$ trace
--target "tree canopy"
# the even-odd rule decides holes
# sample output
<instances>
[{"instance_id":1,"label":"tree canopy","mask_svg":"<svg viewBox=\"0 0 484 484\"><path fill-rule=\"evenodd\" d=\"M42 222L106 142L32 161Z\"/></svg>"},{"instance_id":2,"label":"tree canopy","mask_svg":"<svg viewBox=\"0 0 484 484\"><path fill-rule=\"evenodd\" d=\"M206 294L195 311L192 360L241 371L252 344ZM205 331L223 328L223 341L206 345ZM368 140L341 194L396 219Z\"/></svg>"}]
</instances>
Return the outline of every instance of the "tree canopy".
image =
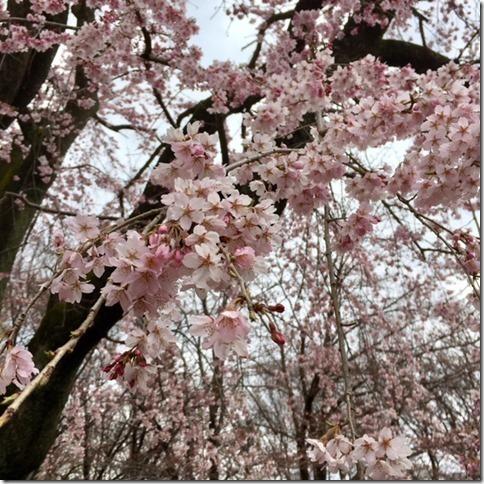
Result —
<instances>
[{"instance_id":1,"label":"tree canopy","mask_svg":"<svg viewBox=\"0 0 484 484\"><path fill-rule=\"evenodd\" d=\"M183 0L7 0L0 9L0 403L0 479L385 479L479 479L480 127L479 3L463 1L383 0L238 0L214 2L230 24L227 36L242 25L253 33L239 45L244 60L216 60L207 64L196 39L200 27Z\"/></svg>"}]
</instances>

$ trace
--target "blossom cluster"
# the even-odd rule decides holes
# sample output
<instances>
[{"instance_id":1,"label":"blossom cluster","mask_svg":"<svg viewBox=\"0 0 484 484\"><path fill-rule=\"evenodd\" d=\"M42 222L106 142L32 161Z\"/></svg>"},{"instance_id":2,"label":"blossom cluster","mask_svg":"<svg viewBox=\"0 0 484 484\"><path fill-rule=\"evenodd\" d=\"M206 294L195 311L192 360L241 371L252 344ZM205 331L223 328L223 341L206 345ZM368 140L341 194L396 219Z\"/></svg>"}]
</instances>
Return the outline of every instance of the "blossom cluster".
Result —
<instances>
[{"instance_id":1,"label":"blossom cluster","mask_svg":"<svg viewBox=\"0 0 484 484\"><path fill-rule=\"evenodd\" d=\"M352 147L360 150L381 145L395 138L403 139L415 135L418 128L424 133L416 137L406 159L391 176L382 172L358 169L348 177L345 191L361 205L335 228L338 251L353 250L380 220L371 214L372 204L383 197L416 192L416 205L431 205L472 196L474 186L450 190L436 198L429 193L451 184L438 170L452 161L454 171L464 170L466 181L475 179L467 171L476 171L476 147L474 142L477 111L475 85L467 86L453 65L420 77L409 67L402 78L370 56L347 67L337 67L335 79L347 81L338 86L327 74L333 60L325 50L310 60L300 62L291 70L292 80L273 73L263 88L266 100L246 123L253 132L243 155L235 156L237 166L233 175L223 166L215 162L217 137L200 131L200 123L189 125L184 133L181 129L171 129L165 139L175 157L173 162L159 165L152 173L151 181L170 191L160 199L166 208L165 221L146 236L130 229L125 235L115 231L103 236L82 257L78 252L66 250L63 255L62 272L52 283L52 290L67 302L78 302L83 294L94 290L88 279L91 271L98 277L109 267L112 272L103 293L109 306L119 302L125 311L137 316L152 315L163 305L175 299L179 288L194 288L198 291L225 290L241 280L250 280L262 268L261 259L278 239L278 218L273 203L286 199L295 212L306 214L330 201L331 182L344 178L354 158L342 149ZM292 129L309 113L318 116L335 99L348 104L346 112L327 112L310 131L311 140L303 150L276 149L273 132L283 134ZM195 331L208 337L204 344L214 347L219 356L227 353L212 337L227 320L240 320L235 318L213 318ZM80 239L97 239L100 231L92 219L77 217L74 228ZM465 262L471 273L475 273L474 250L467 250ZM237 185L247 184L255 198L238 191ZM245 354L245 345L232 345L238 354ZM383 91L377 100L369 94L377 88ZM351 96L362 96L357 104L351 103ZM234 323L237 328L245 328L244 324ZM437 165L429 166L430 159Z\"/></svg>"},{"instance_id":2,"label":"blossom cluster","mask_svg":"<svg viewBox=\"0 0 484 484\"><path fill-rule=\"evenodd\" d=\"M458 66L452 62L433 72L418 75L410 66L395 71L373 57L368 56L347 66L339 66L331 73L335 60L324 50L315 54L314 58L301 61L283 73L270 74L261 89L266 98L252 116L247 116L246 124L252 133L252 139L246 142L245 156L257 158L254 162L241 165L234 173L241 183L249 183L256 196L285 201L298 213L308 213L329 201L330 183L335 180L342 180L349 198L359 202L361 209L371 216L371 207L379 200L409 195L417 209L427 211L437 206L459 206L476 196L479 186L479 133L478 70L471 66ZM384 145L395 140L410 140L403 162L393 165L371 170L361 165L356 158L359 152ZM282 150L276 147L274 136L294 133L309 115L318 118L318 129L311 129L304 149Z\"/></svg>"},{"instance_id":3,"label":"blossom cluster","mask_svg":"<svg viewBox=\"0 0 484 484\"><path fill-rule=\"evenodd\" d=\"M119 231L100 230L97 221L91 217L77 216L70 225L75 235L82 244L78 251L66 249L64 240L58 241L58 249L63 254L59 274L52 282L51 291L67 302L79 302L83 294L93 291L93 276L100 278L107 269L110 277L102 290L107 305L120 304L125 313L148 320L146 328L134 330L126 342L131 349L139 351L149 362L155 360L163 346L175 342L169 327L176 318L172 309L179 290L195 289L202 292L210 290L229 291L254 278L263 268L262 256L269 252L273 243L278 240L278 217L272 200L266 198L256 202L236 189L236 179L226 174L222 166L215 163L214 137L198 132L199 125L191 125L185 134L178 130L171 130L166 140L175 156L173 163L157 168L152 175L152 182L163 185L171 191L161 198L166 210L164 221L145 234L135 230ZM213 347L216 355L224 359L232 349L240 356L248 356L247 341L249 325L237 307L227 308L217 317L204 317L200 320L193 320L192 334L205 337L204 347ZM163 323L150 322L161 310ZM117 377L124 377L124 373L115 372ZM137 364L137 371L147 366ZM136 359L127 361L131 365Z\"/></svg>"},{"instance_id":4,"label":"blossom cluster","mask_svg":"<svg viewBox=\"0 0 484 484\"><path fill-rule=\"evenodd\" d=\"M6 37L0 46L0 51L4 54L11 54L20 50L25 51L32 49L41 52L43 52L54 46L65 42L69 39L69 35L63 32L59 33L45 29L35 36L32 36L28 28L20 25L12 25L8 28L0 28L0 32ZM45 19L42 17L32 16L31 21L42 24Z\"/></svg>"},{"instance_id":5,"label":"blossom cluster","mask_svg":"<svg viewBox=\"0 0 484 484\"><path fill-rule=\"evenodd\" d=\"M94 285L87 281L87 274L92 271L99 277L103 271L103 266L100 266L98 259L88 261L75 251L66 250L63 255L61 263L62 270L58 276L53 279L51 286L51 292L58 295L61 300L71 303L76 303L80 302L83 294L91 293L94 289Z\"/></svg>"},{"instance_id":6,"label":"blossom cluster","mask_svg":"<svg viewBox=\"0 0 484 484\"><path fill-rule=\"evenodd\" d=\"M380 220L378 217L372 216L369 212L368 208L364 206L361 206L355 213L351 214L338 230L337 237L337 249L341 252L351 251L365 236L373 230L373 225L377 224Z\"/></svg>"},{"instance_id":7,"label":"blossom cluster","mask_svg":"<svg viewBox=\"0 0 484 484\"><path fill-rule=\"evenodd\" d=\"M309 452L310 460L326 467L330 473L340 472L350 476L358 463L363 467L367 478L378 480L392 480L401 478L405 476L405 472L412 466L407 457L411 454L403 436L394 436L389 428L383 428L376 439L366 434L352 442L347 438L340 434L325 442L314 439L306 439L312 448Z\"/></svg>"},{"instance_id":8,"label":"blossom cluster","mask_svg":"<svg viewBox=\"0 0 484 484\"><path fill-rule=\"evenodd\" d=\"M12 383L19 389L23 389L30 381L33 375L37 375L38 371L35 367L32 357L32 354L25 348L19 345L8 347L6 353L0 361L0 395L4 394L8 386Z\"/></svg>"},{"instance_id":9,"label":"blossom cluster","mask_svg":"<svg viewBox=\"0 0 484 484\"><path fill-rule=\"evenodd\" d=\"M232 347L239 356L248 357L247 342L247 338L250 331L250 327L246 319L236 310L228 310L226 309L216 318L208 316L195 316L191 318L191 327L190 332L195 336L200 336L205 338L201 347L206 348L213 347L214 352L217 357L224 359L229 349Z\"/></svg>"},{"instance_id":10,"label":"blossom cluster","mask_svg":"<svg viewBox=\"0 0 484 484\"><path fill-rule=\"evenodd\" d=\"M455 232L453 235L453 246L461 256L461 262L467 273L471 275L477 275L480 271L480 240L479 240L467 231L460 230Z\"/></svg>"}]
</instances>

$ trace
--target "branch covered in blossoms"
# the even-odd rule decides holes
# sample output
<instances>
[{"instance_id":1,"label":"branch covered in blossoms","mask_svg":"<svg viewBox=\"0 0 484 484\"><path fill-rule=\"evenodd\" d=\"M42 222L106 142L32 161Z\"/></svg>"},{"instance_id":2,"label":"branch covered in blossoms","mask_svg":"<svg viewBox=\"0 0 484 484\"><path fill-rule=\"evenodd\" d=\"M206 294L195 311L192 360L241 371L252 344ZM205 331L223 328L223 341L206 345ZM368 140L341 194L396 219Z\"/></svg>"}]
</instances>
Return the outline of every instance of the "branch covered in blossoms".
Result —
<instances>
[{"instance_id":1,"label":"branch covered in blossoms","mask_svg":"<svg viewBox=\"0 0 484 484\"><path fill-rule=\"evenodd\" d=\"M219 59L208 64L194 37L199 29L184 0L60 2L56 0L11 1L0 13L0 228L0 316L8 328L0 369L0 393L11 394L0 417L0 474L10 478L24 477L38 469L52 441L63 407L88 355L108 341L121 345L93 358L109 379L121 381L147 398L169 359L178 353L187 374L193 362L198 363L196 386L208 386L209 437L203 446L199 426L178 452L170 447L180 429L153 447L200 462L201 475L218 480L222 467L232 479L232 467L257 469L257 459L243 461L243 452L258 454L248 438L232 464L222 463L223 425L237 427L251 411L242 405L236 413L227 412L224 391L231 365L224 361L236 356L242 374L229 383L248 392L268 375L263 397L252 398L271 431L287 416L293 428L280 424L304 481L310 477L305 438L327 424L313 419L318 412L349 426L350 440L338 433L313 446L328 473L339 471L351 477L400 478L408 468L408 448L385 427L376 438L356 435L402 421L416 434L444 432L427 420L434 408L468 407L468 397L431 397L435 387L419 374L417 383L403 383L414 363L437 351L427 360L447 370L456 362L422 339L443 317L451 335L460 323L457 309L427 307L427 302L451 299L448 288L463 284L463 297L478 298L480 269L477 203L480 171L480 69L476 62L479 25L468 3L448 1L424 4L404 0L325 2L320 0L228 2L226 16L258 25L246 63ZM407 373L399 367L389 372L397 341L406 348ZM429 437L428 454L435 474L440 457L439 437ZM269 397L287 401L287 412L266 411ZM274 278L275 267L282 272L270 296L259 281ZM467 451L461 465L475 471L475 452ZM407 304L402 323L389 315L399 304ZM176 417L182 422L191 410L184 399ZM473 367L475 353L463 357L461 367ZM475 432L464 432L468 448L475 446ZM383 396L378 412L372 407L373 393ZM283 261L273 254L281 247L292 256ZM474 344L474 337L460 334L466 349ZM289 237L288 219L301 231ZM423 325L414 333L404 332L417 321ZM471 317L464 329L472 333L476 324ZM409 424L408 413L426 415ZM32 336L27 349L16 342ZM471 211L477 230L466 222ZM288 279L301 287L286 289ZM465 427L459 417L451 427ZM294 241L305 236L304 249ZM153 427L165 432L155 417ZM272 351L265 351L264 334ZM324 244L315 242L324 231Z\"/></svg>"},{"instance_id":2,"label":"branch covered in blossoms","mask_svg":"<svg viewBox=\"0 0 484 484\"><path fill-rule=\"evenodd\" d=\"M328 440L324 436L322 440L306 439L312 447L309 455L311 460L319 465L326 467L331 474L340 472L342 476L346 476L350 478L356 474L356 467L359 463L364 467L365 477L375 480L395 480L405 478L407 470L411 468L411 464L407 457L411 454L403 436L394 436L390 428L383 428L376 439L366 434L352 442L340 433Z\"/></svg>"}]
</instances>

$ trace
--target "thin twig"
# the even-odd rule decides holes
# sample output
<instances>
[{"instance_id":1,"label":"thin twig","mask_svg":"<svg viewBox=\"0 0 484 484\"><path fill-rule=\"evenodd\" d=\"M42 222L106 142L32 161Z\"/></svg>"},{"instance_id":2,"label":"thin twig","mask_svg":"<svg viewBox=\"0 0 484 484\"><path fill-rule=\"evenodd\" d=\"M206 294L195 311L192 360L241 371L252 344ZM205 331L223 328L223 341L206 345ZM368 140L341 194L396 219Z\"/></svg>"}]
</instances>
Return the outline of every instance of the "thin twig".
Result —
<instances>
[{"instance_id":1,"label":"thin twig","mask_svg":"<svg viewBox=\"0 0 484 484\"><path fill-rule=\"evenodd\" d=\"M421 13L416 9L412 7L412 11L417 18L418 20L420 36L421 36L422 44L425 48L427 45L425 37L424 27L423 22L428 22L428 18Z\"/></svg>"},{"instance_id":2,"label":"thin twig","mask_svg":"<svg viewBox=\"0 0 484 484\"><path fill-rule=\"evenodd\" d=\"M11 192L5 192L5 196L6 195L19 199L21 202L30 207L35 208L40 211L51 214L67 216L71 216L72 217L80 214L77 212L66 211L42 206L34 203L30 201L23 195L17 193ZM115 221L119 219L117 217L111 216L95 215L96 218L103 220L108 220Z\"/></svg>"},{"instance_id":3,"label":"thin twig","mask_svg":"<svg viewBox=\"0 0 484 484\"><path fill-rule=\"evenodd\" d=\"M4 19L0 19L0 23L8 23L19 22L36 24L49 26L58 27L68 30L79 31L80 27L69 25L64 24L52 21L45 20L41 21L34 20L18 17L11 17Z\"/></svg>"},{"instance_id":4,"label":"thin twig","mask_svg":"<svg viewBox=\"0 0 484 484\"><path fill-rule=\"evenodd\" d=\"M227 173L241 167L245 165L259 160L265 157L277 154L288 154L292 152L296 152L300 150L292 149L279 149L275 149L268 152L264 153L240 160L230 164L226 168Z\"/></svg>"},{"instance_id":5,"label":"thin twig","mask_svg":"<svg viewBox=\"0 0 484 484\"><path fill-rule=\"evenodd\" d=\"M47 382L50 376L58 364L65 355L73 351L79 340L93 324L95 318L105 301L105 296L101 295L89 312L88 316L77 330L71 333L72 337L68 342L56 350L54 357L30 383L24 388L20 394L9 406L0 418L0 428L7 424L19 409L22 404L38 387Z\"/></svg>"},{"instance_id":6,"label":"thin twig","mask_svg":"<svg viewBox=\"0 0 484 484\"><path fill-rule=\"evenodd\" d=\"M327 263L330 282L330 294L336 325L340 355L341 355L343 376L344 382L348 421L353 442L356 438L356 434L353 416L352 401L351 377L349 369L345 338L341 318L340 305L338 291L339 282L334 271L334 267L331 244L329 226L329 220L330 216L327 204L324 209L324 213L325 221L324 226L325 254Z\"/></svg>"},{"instance_id":7,"label":"thin twig","mask_svg":"<svg viewBox=\"0 0 484 484\"><path fill-rule=\"evenodd\" d=\"M153 88L153 93L164 114L166 118L173 128L176 128L177 126L175 121L168 109L163 99L159 90L155 88Z\"/></svg>"},{"instance_id":8,"label":"thin twig","mask_svg":"<svg viewBox=\"0 0 484 484\"><path fill-rule=\"evenodd\" d=\"M94 117L95 120L108 129L113 131L118 132L125 130L129 130L138 132L142 132L155 133L155 129L148 128L142 127L134 126L128 123L115 125L107 121L96 114Z\"/></svg>"},{"instance_id":9,"label":"thin twig","mask_svg":"<svg viewBox=\"0 0 484 484\"><path fill-rule=\"evenodd\" d=\"M294 13L294 10L284 12L276 13L264 21L259 28L257 35L257 43L248 65L248 69L253 69L256 64L262 48L263 39L268 28L274 23L280 20L290 19Z\"/></svg>"}]
</instances>

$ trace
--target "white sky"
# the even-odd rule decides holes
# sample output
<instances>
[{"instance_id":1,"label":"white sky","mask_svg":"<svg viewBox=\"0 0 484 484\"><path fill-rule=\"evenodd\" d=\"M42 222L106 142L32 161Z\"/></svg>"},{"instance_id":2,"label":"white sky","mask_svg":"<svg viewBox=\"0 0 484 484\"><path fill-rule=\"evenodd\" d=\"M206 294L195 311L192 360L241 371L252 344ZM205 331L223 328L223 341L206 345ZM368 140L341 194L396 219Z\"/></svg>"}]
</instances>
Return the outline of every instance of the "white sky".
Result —
<instances>
[{"instance_id":1,"label":"white sky","mask_svg":"<svg viewBox=\"0 0 484 484\"><path fill-rule=\"evenodd\" d=\"M215 60L230 60L238 63L247 61L251 54L251 49L250 47L242 51L242 47L255 40L255 25L251 25L246 19L242 20L231 21L225 14L225 8L222 0L188 0L187 5L188 14L196 19L200 30L199 34L194 37L193 43L199 46L203 51L203 58L202 63L204 67L208 66Z\"/></svg>"}]
</instances>

